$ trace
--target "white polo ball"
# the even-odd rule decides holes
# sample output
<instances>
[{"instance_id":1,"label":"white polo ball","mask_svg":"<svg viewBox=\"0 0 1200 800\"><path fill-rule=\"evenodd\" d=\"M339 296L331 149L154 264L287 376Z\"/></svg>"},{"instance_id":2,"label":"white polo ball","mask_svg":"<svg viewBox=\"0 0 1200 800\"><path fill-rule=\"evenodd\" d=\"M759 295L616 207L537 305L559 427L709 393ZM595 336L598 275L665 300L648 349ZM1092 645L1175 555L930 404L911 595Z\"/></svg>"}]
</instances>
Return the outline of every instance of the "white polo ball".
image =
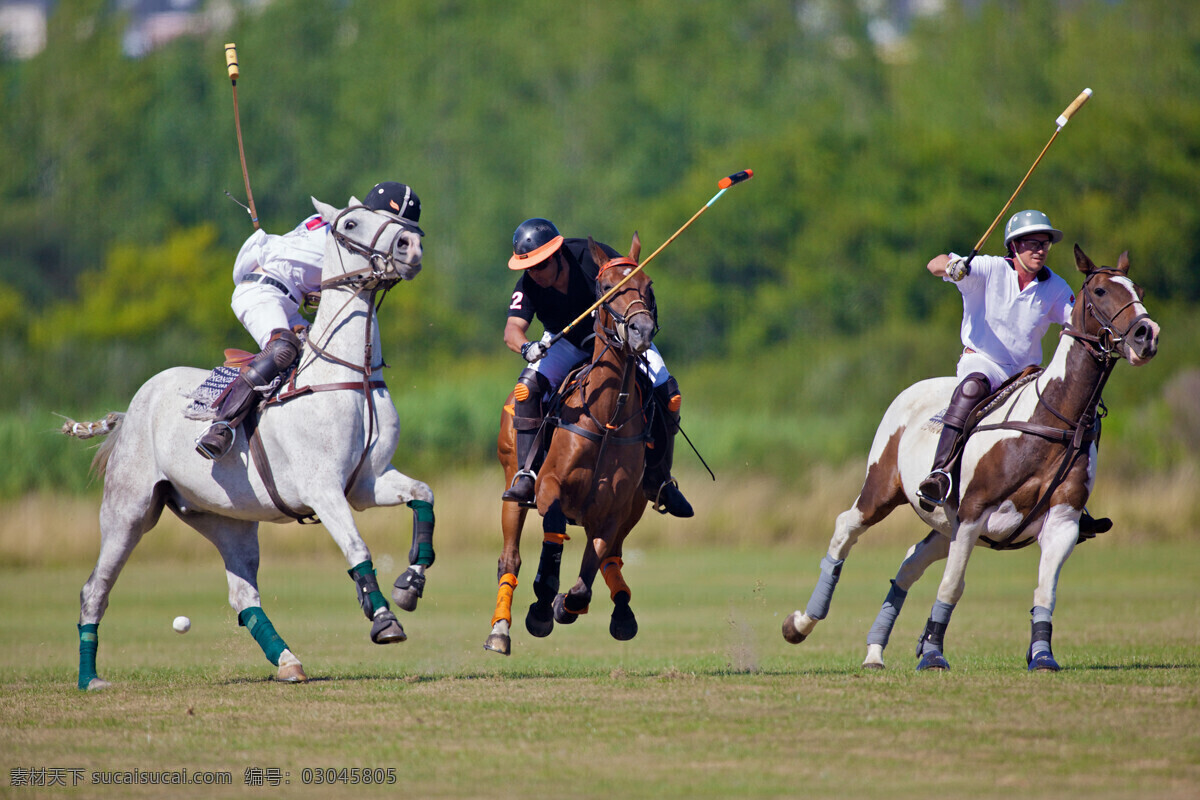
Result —
<instances>
[{"instance_id":1,"label":"white polo ball","mask_svg":"<svg viewBox=\"0 0 1200 800\"><path fill-rule=\"evenodd\" d=\"M177 616L173 621L172 626L175 631L181 634L187 633L190 629L191 625L190 619L186 616Z\"/></svg>"}]
</instances>

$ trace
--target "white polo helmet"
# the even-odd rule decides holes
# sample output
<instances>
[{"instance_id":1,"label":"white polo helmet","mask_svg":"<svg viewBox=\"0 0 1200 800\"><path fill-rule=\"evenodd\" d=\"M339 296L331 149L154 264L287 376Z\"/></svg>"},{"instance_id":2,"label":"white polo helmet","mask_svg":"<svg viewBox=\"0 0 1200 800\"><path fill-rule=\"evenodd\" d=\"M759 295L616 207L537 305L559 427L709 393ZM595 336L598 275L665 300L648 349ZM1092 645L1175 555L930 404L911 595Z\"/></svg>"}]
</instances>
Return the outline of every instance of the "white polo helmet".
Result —
<instances>
[{"instance_id":1,"label":"white polo helmet","mask_svg":"<svg viewBox=\"0 0 1200 800\"><path fill-rule=\"evenodd\" d=\"M1060 242L1063 238L1063 232L1053 228L1047 215L1037 210L1025 210L1014 214L1006 224L1004 242L1007 248L1013 240L1035 233L1044 232L1050 235L1052 244Z\"/></svg>"}]
</instances>

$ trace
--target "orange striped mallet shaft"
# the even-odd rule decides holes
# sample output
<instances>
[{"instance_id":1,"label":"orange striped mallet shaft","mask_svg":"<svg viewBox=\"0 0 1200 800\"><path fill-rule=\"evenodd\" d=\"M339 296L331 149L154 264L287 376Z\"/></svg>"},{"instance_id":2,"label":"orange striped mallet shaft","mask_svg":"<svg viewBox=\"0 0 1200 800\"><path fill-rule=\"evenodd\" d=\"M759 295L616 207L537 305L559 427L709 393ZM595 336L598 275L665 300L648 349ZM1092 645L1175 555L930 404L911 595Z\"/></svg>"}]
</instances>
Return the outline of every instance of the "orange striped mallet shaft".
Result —
<instances>
[{"instance_id":1,"label":"orange striped mallet shaft","mask_svg":"<svg viewBox=\"0 0 1200 800\"><path fill-rule=\"evenodd\" d=\"M753 170L746 169L723 178L718 182L719 191L670 237L626 276L603 295L583 313L550 339L551 346L562 338L579 323L589 316L594 310L607 301L623 286L639 272L656 256L672 242L704 212L710 207L732 186L750 179L753 175Z\"/></svg>"},{"instance_id":2,"label":"orange striped mallet shaft","mask_svg":"<svg viewBox=\"0 0 1200 800\"><path fill-rule=\"evenodd\" d=\"M1056 129L1016 189L995 219L964 261L968 267L996 226L1007 211L1059 133L1078 109L1092 96L1093 92L1091 88L1085 88L1056 119Z\"/></svg>"},{"instance_id":3,"label":"orange striped mallet shaft","mask_svg":"<svg viewBox=\"0 0 1200 800\"><path fill-rule=\"evenodd\" d=\"M244 179L248 205L248 211L255 229L259 228L259 221L250 186L244 150L238 103L237 88L237 81L239 77L239 64L235 43L226 43L225 49L227 69L231 81L235 126L241 167Z\"/></svg>"}]
</instances>

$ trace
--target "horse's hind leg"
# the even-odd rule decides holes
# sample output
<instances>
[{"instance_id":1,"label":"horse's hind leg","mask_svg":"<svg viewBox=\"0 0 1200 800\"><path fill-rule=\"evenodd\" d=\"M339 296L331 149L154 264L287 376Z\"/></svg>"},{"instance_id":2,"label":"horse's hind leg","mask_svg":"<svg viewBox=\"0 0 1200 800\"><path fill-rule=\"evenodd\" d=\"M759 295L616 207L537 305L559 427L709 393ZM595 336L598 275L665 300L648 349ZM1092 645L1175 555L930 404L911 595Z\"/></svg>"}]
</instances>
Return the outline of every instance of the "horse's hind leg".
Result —
<instances>
[{"instance_id":1,"label":"horse's hind leg","mask_svg":"<svg viewBox=\"0 0 1200 800\"><path fill-rule=\"evenodd\" d=\"M164 503L162 486L152 485L144 496L129 498L122 488L133 482L111 466L107 476L100 514L101 543L96 565L80 592L80 612L78 626L80 660L79 664L78 689L96 691L112 685L98 676L96 669L99 624L108 606L110 593L130 555L144 534L156 525Z\"/></svg>"},{"instance_id":2,"label":"horse's hind leg","mask_svg":"<svg viewBox=\"0 0 1200 800\"><path fill-rule=\"evenodd\" d=\"M909 550L895 577L891 582L891 587L867 636L867 655L862 666L866 668L884 669L885 665L883 659L883 651L887 645L896 620L911 588L931 564L946 557L949 550L949 539L936 531L930 531L928 536Z\"/></svg>"},{"instance_id":3,"label":"horse's hind leg","mask_svg":"<svg viewBox=\"0 0 1200 800\"><path fill-rule=\"evenodd\" d=\"M496 605L492 620L492 629L484 644L484 649L508 656L511 652L511 608L521 562L519 548L521 532L528 510L513 502L504 502L502 506L502 522L503 542L502 551L497 565L498 585Z\"/></svg>"},{"instance_id":4,"label":"horse's hind leg","mask_svg":"<svg viewBox=\"0 0 1200 800\"><path fill-rule=\"evenodd\" d=\"M827 616L833 593L839 580L844 561L850 550L859 537L869 526L857 504L837 517L835 531L826 554L820 562L820 575L804 611L796 610L783 621L782 632L786 641L795 644L802 642L812 631L818 622Z\"/></svg>"},{"instance_id":5,"label":"horse's hind leg","mask_svg":"<svg viewBox=\"0 0 1200 800\"><path fill-rule=\"evenodd\" d=\"M230 519L208 514L179 514L181 519L211 542L218 550L224 563L229 591L229 603L237 615L239 625L247 628L269 661L278 668L276 678L285 682L306 682L307 678L300 662L277 632L261 606L261 599L257 585L257 576L260 560L257 522Z\"/></svg>"}]
</instances>

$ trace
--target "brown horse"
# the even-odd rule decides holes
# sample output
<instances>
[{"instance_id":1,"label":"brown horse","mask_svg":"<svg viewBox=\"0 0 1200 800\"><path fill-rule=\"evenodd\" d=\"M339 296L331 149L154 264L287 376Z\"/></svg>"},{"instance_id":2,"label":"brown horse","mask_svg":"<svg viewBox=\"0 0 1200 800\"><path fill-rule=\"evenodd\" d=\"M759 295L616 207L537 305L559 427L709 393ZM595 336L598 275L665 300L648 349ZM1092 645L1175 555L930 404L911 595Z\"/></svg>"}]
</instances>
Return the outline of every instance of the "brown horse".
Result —
<instances>
[{"instance_id":1,"label":"brown horse","mask_svg":"<svg viewBox=\"0 0 1200 800\"><path fill-rule=\"evenodd\" d=\"M630 607L631 591L621 575L623 541L643 515L647 501L642 489L648 410L643 399L648 396L638 378L640 356L650 347L656 328L651 280L639 270L596 313L594 349L591 361L572 376L556 418L548 414L547 434L552 423L556 428L535 485L537 508L543 519L544 538L534 590L537 599L526 616L526 627L533 636L547 637L556 623L569 624L588 611L596 572L602 572L614 604L609 633L619 641L634 638L638 625ZM503 548L498 563L498 592L492 630L484 645L487 650L510 655L511 605L521 563L519 544L527 509L507 500L502 507ZM642 245L635 232L628 257L611 258L589 238L590 254L599 268L597 294L602 296L635 270ZM560 565L568 522L582 526L588 537L577 581L566 594L558 593ZM518 469L512 411L514 399L510 394L501 421L497 450L509 486Z\"/></svg>"},{"instance_id":2,"label":"brown horse","mask_svg":"<svg viewBox=\"0 0 1200 800\"><path fill-rule=\"evenodd\" d=\"M950 614L964 592L968 560L977 543L993 549L1011 549L1037 541L1041 549L1026 665L1033 671L1058 671L1051 647L1052 620L1060 571L1080 538L1079 521L1095 480L1100 417L1106 412L1100 394L1117 361L1125 360L1134 366L1145 365L1158 351L1159 327L1143 306L1143 290L1128 277L1129 255L1122 252L1116 268L1098 267L1076 244L1074 261L1085 279L1050 365L1032 380L986 404L961 453L959 492L944 507L929 511L920 507L916 490L931 464L947 402L958 379L937 377L910 386L893 401L876 431L863 486L855 503L838 517L816 586L806 608L792 613L783 622L783 637L791 643L801 643L827 614L845 559L862 534L897 508L908 504L934 531L908 553L868 637L867 667L883 667L882 653L908 591L929 565L947 559L934 607L917 647L918 669L949 670L942 650Z\"/></svg>"}]
</instances>

